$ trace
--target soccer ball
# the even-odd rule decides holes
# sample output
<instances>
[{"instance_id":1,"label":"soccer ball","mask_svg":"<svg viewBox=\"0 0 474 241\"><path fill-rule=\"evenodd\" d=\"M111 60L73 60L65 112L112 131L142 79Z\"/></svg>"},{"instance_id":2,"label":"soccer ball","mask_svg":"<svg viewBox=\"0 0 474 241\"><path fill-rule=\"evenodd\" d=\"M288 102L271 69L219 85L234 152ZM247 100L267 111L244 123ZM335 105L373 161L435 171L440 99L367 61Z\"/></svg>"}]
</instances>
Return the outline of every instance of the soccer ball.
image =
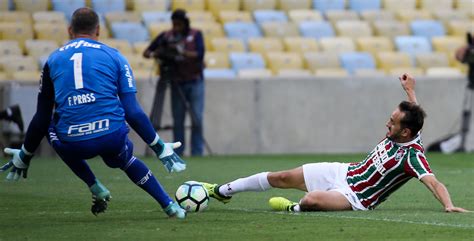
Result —
<instances>
[{"instance_id":1,"label":"soccer ball","mask_svg":"<svg viewBox=\"0 0 474 241\"><path fill-rule=\"evenodd\" d=\"M209 196L207 191L199 182L193 181L188 181L179 186L175 194L176 200L180 206L188 212L197 212L205 210L207 208L209 200Z\"/></svg>"}]
</instances>

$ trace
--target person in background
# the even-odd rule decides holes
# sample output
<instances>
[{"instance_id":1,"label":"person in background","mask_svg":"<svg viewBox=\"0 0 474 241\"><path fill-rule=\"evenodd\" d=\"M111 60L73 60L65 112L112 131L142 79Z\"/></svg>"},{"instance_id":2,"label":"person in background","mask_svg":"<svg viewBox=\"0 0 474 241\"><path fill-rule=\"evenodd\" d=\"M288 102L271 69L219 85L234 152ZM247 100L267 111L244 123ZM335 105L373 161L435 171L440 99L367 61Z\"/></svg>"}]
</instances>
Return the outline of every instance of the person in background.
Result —
<instances>
[{"instance_id":1,"label":"person in background","mask_svg":"<svg viewBox=\"0 0 474 241\"><path fill-rule=\"evenodd\" d=\"M18 127L21 133L23 133L24 129L24 125L20 107L19 105L14 105L9 107L8 107L4 110L0 111L0 119L3 120L9 121L15 123Z\"/></svg>"},{"instance_id":2,"label":"person in background","mask_svg":"<svg viewBox=\"0 0 474 241\"><path fill-rule=\"evenodd\" d=\"M185 136L185 121L186 111L189 111L192 123L191 142L191 155L195 156L199 156L203 155L204 142L203 133L203 119L205 96L205 87L203 75L204 65L204 56L205 52L204 41L201 31L191 28L189 18L184 10L178 9L173 12L171 17L172 23L172 29L160 33L150 44L143 54L144 58L157 58L160 68L160 81L168 81L171 85L171 99L173 122L173 132L175 141L179 141L184 144L174 151L180 156L184 152ZM158 82L156 94L160 91L157 89L161 86ZM155 103L153 109L157 108Z\"/></svg>"}]
</instances>

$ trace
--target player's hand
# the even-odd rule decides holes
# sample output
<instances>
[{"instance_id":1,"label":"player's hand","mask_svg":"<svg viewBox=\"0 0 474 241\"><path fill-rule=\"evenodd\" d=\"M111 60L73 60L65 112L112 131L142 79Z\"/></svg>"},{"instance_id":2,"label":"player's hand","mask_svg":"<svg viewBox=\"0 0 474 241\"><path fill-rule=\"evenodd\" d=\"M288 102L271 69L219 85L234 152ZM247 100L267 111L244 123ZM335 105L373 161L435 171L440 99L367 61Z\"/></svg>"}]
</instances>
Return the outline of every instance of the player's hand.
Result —
<instances>
[{"instance_id":1,"label":"player's hand","mask_svg":"<svg viewBox=\"0 0 474 241\"><path fill-rule=\"evenodd\" d=\"M447 207L449 208L445 208L445 212L462 212L460 213L468 212L472 212L463 208L457 207Z\"/></svg>"},{"instance_id":2,"label":"player's hand","mask_svg":"<svg viewBox=\"0 0 474 241\"><path fill-rule=\"evenodd\" d=\"M408 91L413 91L415 88L415 81L414 77L407 73L405 73L399 77L401 84L405 91L410 92Z\"/></svg>"},{"instance_id":3,"label":"player's hand","mask_svg":"<svg viewBox=\"0 0 474 241\"><path fill-rule=\"evenodd\" d=\"M179 148L181 146L181 142L176 142L172 143L164 143L164 147L162 151L157 157L161 160L168 172L180 172L185 170L186 169L186 165L184 161L175 153L173 149Z\"/></svg>"},{"instance_id":4,"label":"player's hand","mask_svg":"<svg viewBox=\"0 0 474 241\"><path fill-rule=\"evenodd\" d=\"M0 168L0 172L2 172L6 171L11 168L10 172L9 173L6 178L6 180L11 181L17 181L22 176L23 178L27 178L27 172L32 156L33 155L27 155L23 150L19 149L4 148L4 152L7 154L12 155L12 159L7 163L1 167Z\"/></svg>"}]
</instances>

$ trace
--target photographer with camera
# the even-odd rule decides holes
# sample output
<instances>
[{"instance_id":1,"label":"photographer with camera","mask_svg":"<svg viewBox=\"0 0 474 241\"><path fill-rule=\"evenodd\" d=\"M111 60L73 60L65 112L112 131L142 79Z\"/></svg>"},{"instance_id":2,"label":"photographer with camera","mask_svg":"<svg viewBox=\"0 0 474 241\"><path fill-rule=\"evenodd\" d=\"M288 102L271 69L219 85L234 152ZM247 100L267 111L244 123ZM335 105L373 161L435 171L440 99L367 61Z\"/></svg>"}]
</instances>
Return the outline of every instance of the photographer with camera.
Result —
<instances>
[{"instance_id":1,"label":"photographer with camera","mask_svg":"<svg viewBox=\"0 0 474 241\"><path fill-rule=\"evenodd\" d=\"M468 74L468 82L469 80L468 88L472 90L474 90L474 41L471 34L467 32L467 45L458 48L455 55L457 60L461 62L469 65Z\"/></svg>"},{"instance_id":2,"label":"photographer with camera","mask_svg":"<svg viewBox=\"0 0 474 241\"><path fill-rule=\"evenodd\" d=\"M175 141L179 141L184 144L174 151L180 156L184 152L185 134L184 128L186 110L189 110L192 122L191 145L191 155L200 157L203 153L204 142L203 133L203 120L205 89L203 74L204 64L204 52L205 54L204 40L201 31L191 28L189 18L184 10L178 9L173 12L171 17L172 23L172 29L160 33L150 44L143 54L144 58L156 58L159 64L160 70L160 79L157 85L156 95L164 94L158 88L166 87L166 83L171 83L171 104L173 120L173 132ZM156 100L164 97L160 96L155 96L154 110L152 114L156 115Z\"/></svg>"}]
</instances>

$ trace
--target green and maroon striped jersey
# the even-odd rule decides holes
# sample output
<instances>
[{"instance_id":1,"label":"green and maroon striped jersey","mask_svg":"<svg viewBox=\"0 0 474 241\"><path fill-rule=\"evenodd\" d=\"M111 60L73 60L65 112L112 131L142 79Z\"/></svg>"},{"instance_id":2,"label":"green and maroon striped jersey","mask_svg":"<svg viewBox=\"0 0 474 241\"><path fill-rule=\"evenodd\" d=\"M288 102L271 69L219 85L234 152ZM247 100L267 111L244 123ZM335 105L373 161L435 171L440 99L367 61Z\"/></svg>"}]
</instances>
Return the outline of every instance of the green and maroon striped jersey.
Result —
<instances>
[{"instance_id":1,"label":"green and maroon striped jersey","mask_svg":"<svg viewBox=\"0 0 474 241\"><path fill-rule=\"evenodd\" d=\"M369 154L364 161L356 163L350 163L347 175L347 181L353 192L357 195L363 206L369 209L373 209L387 198L392 193L413 177L420 179L426 175L433 175L425 156L420 134L415 139L407 143L397 143L387 138L383 139Z\"/></svg>"}]
</instances>

